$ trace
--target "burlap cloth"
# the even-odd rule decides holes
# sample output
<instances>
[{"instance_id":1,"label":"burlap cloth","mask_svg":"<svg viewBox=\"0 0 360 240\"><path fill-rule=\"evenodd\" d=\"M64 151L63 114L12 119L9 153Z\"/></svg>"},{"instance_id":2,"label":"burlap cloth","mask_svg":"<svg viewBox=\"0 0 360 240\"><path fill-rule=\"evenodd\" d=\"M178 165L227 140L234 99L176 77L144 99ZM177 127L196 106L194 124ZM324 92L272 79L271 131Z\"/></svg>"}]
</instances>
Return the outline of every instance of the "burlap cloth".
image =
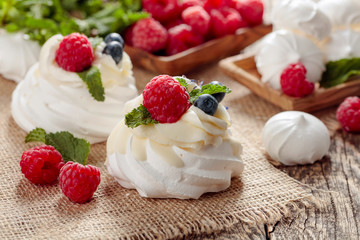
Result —
<instances>
[{"instance_id":1,"label":"burlap cloth","mask_svg":"<svg viewBox=\"0 0 360 240\"><path fill-rule=\"evenodd\" d=\"M225 76L218 67L214 64L186 76L206 82L215 80L222 81L234 91L224 99L224 104L228 106L233 122L232 129L233 135L241 141L244 147L243 160L246 165L242 177L233 179L230 189L220 193L205 194L198 200L151 199L141 198L136 191L122 188L107 172L103 164L106 156L105 143L93 145L88 162L101 168L101 182L93 200L85 204L76 204L71 202L62 194L58 183L48 186L39 186L30 183L21 173L19 163L22 152L31 146L24 144L25 133L17 126L11 116L10 109L11 94L16 86L14 82L0 78L0 206L0 239L24 238L29 239L96 239L100 238L115 239L129 238L134 239L173 238L196 234L215 232L230 227L235 223L242 222L250 227L243 229L251 231L251 225L269 223L274 223L283 217L294 217L317 200L312 197L311 191L271 165L267 160L260 147L260 132L267 119L281 110L252 94L243 86ZM142 91L145 85L155 74L135 69L138 89ZM333 119L333 114L326 113L321 117Z\"/></svg>"}]
</instances>

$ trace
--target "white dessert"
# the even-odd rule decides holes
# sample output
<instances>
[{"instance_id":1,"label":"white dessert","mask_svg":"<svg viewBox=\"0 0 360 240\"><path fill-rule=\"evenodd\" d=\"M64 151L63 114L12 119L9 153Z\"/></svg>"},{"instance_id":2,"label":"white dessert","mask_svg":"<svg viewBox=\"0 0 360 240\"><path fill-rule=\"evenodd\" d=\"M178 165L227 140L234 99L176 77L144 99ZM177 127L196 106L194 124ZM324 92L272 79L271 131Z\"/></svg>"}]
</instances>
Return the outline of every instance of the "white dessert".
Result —
<instances>
[{"instance_id":1,"label":"white dessert","mask_svg":"<svg viewBox=\"0 0 360 240\"><path fill-rule=\"evenodd\" d=\"M338 30L333 32L328 42L325 44L324 49L327 61L334 61L339 60L345 58L349 58L360 57L360 32L357 32L350 29L346 29L344 30Z\"/></svg>"},{"instance_id":2,"label":"white dessert","mask_svg":"<svg viewBox=\"0 0 360 240\"><path fill-rule=\"evenodd\" d=\"M314 38L318 40L322 40L329 36L331 32L331 24L329 19L320 9L314 1L308 0L284 0L278 2L273 8L271 15L272 20L274 29L287 29L301 34L302 33L311 38Z\"/></svg>"},{"instance_id":3,"label":"white dessert","mask_svg":"<svg viewBox=\"0 0 360 240\"><path fill-rule=\"evenodd\" d=\"M4 30L0 29L0 74L6 78L18 82L24 79L25 76L30 67L38 61L40 51L40 47L38 43L33 41L29 40L27 36L20 32L16 33L9 33Z\"/></svg>"},{"instance_id":4,"label":"white dessert","mask_svg":"<svg viewBox=\"0 0 360 240\"><path fill-rule=\"evenodd\" d=\"M122 119L114 129L107 140L107 160L106 165L109 172L123 187L137 190L142 197L161 198L198 199L203 193L222 191L230 186L231 178L240 175L243 170L244 166L240 158L242 148L240 144L229 136L230 117L224 107L220 103L214 116L208 115L198 108L192 105L176 123L143 125L133 129L127 127ZM125 111L129 112L134 108L139 106L143 101L142 95L126 104Z\"/></svg>"},{"instance_id":5,"label":"white dessert","mask_svg":"<svg viewBox=\"0 0 360 240\"><path fill-rule=\"evenodd\" d=\"M319 81L325 68L322 51L309 39L305 37L296 35L288 30L278 30L267 35L262 41L258 49L260 49L255 57L257 69L262 76L261 80L275 89L281 89L280 78L282 71L290 64L301 62L307 70L306 76L308 80L315 83Z\"/></svg>"},{"instance_id":6,"label":"white dessert","mask_svg":"<svg viewBox=\"0 0 360 240\"><path fill-rule=\"evenodd\" d=\"M105 102L97 102L90 94L85 83L76 73L66 71L59 67L55 61L55 54L62 39L62 35L55 35L46 42L41 50L39 62L32 67L27 74L25 80L20 83L13 93L12 100L12 115L17 124L23 129L28 132L36 127L44 128L47 132L65 131L69 131L78 137L87 139L91 143L100 142L106 140L113 128L122 117L124 102L137 96L137 90L134 84L134 78L132 72L132 65L129 57L124 51L122 61L117 65L110 55L102 54L105 43L100 44L95 51L95 59L92 65L99 68L105 92Z\"/></svg>"},{"instance_id":7,"label":"white dessert","mask_svg":"<svg viewBox=\"0 0 360 240\"><path fill-rule=\"evenodd\" d=\"M333 26L333 28L337 29L347 27L360 29L360 0L322 0L318 3L318 7L327 15L331 22Z\"/></svg>"},{"instance_id":8,"label":"white dessert","mask_svg":"<svg viewBox=\"0 0 360 240\"><path fill-rule=\"evenodd\" d=\"M330 145L330 138L329 133L325 125L317 118L312 115L303 112L295 111L288 111L277 114L268 120L263 129L262 134L262 142L271 158L285 165L311 164L320 159L328 152Z\"/></svg>"}]
</instances>

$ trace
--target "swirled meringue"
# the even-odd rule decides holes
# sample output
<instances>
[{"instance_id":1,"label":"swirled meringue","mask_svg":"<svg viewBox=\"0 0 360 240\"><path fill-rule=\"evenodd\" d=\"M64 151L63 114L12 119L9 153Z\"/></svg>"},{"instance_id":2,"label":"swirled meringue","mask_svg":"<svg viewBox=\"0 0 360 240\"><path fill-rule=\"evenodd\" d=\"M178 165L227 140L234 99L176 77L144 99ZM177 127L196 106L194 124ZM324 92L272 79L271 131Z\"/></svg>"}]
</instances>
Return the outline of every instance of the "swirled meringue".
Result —
<instances>
[{"instance_id":1,"label":"swirled meringue","mask_svg":"<svg viewBox=\"0 0 360 240\"><path fill-rule=\"evenodd\" d=\"M242 148L240 144L229 136L229 130L230 118L225 108L220 103L218 109L214 116L208 115L193 105L176 123L143 125L133 129L127 127L122 119L114 129L107 140L107 160L105 164L109 172L123 187L137 190L142 197L163 198L196 199L206 192L217 192L230 187L231 178L240 175L244 166L240 158ZM125 111L129 112L135 107L139 106L143 102L142 94L137 98L126 103Z\"/></svg>"},{"instance_id":2,"label":"swirled meringue","mask_svg":"<svg viewBox=\"0 0 360 240\"><path fill-rule=\"evenodd\" d=\"M328 152L330 145L330 138L329 133L325 125L317 118L312 115L303 112L295 111L286 111L275 115L268 120L262 131L262 142L271 158L285 165L307 164L311 164L320 159Z\"/></svg>"},{"instance_id":3,"label":"swirled meringue","mask_svg":"<svg viewBox=\"0 0 360 240\"><path fill-rule=\"evenodd\" d=\"M360 57L360 32L357 32L350 29L346 29L344 30L338 30L333 32L329 40L324 47L327 62L328 61L334 61L346 58Z\"/></svg>"},{"instance_id":4,"label":"swirled meringue","mask_svg":"<svg viewBox=\"0 0 360 240\"><path fill-rule=\"evenodd\" d=\"M331 31L331 24L329 18L318 8L316 3L310 0L284 0L277 3L274 7L271 14L274 29L286 29L300 33L304 33L309 37L314 38L320 40L324 39L330 35Z\"/></svg>"},{"instance_id":5,"label":"swirled meringue","mask_svg":"<svg viewBox=\"0 0 360 240\"><path fill-rule=\"evenodd\" d=\"M257 69L262 76L261 79L263 82L268 83L275 89L281 89L280 82L280 77L283 70L290 64L300 62L304 65L307 70L306 78L310 81L316 83L321 79L322 72L325 70L322 51L309 39L305 37L296 35L288 30L278 30L267 35L261 42L259 50L255 58Z\"/></svg>"},{"instance_id":6,"label":"swirled meringue","mask_svg":"<svg viewBox=\"0 0 360 240\"><path fill-rule=\"evenodd\" d=\"M38 43L30 40L24 34L20 32L16 33L9 33L4 30L0 30L0 74L6 78L18 82L24 79L25 76L30 67L38 61L40 51L40 47Z\"/></svg>"},{"instance_id":7,"label":"swirled meringue","mask_svg":"<svg viewBox=\"0 0 360 240\"><path fill-rule=\"evenodd\" d=\"M132 74L132 65L129 57L124 51L122 60L117 66L113 59L108 55L102 54L105 43L100 44L95 51L95 59L92 65L99 68L105 92L105 102L99 102L93 99L88 90L86 85L76 73L66 71L59 67L54 60L56 51L62 39L62 35L55 35L46 42L41 50L39 62L32 67L27 74L25 80L18 85L14 91L12 97L12 115L17 124L26 131L30 131L36 127L44 128L47 132L65 131L69 131L78 137L87 139L91 143L105 141L109 135L112 129L123 116L122 111L125 102L137 96L137 90L134 84L134 78Z\"/></svg>"}]
</instances>

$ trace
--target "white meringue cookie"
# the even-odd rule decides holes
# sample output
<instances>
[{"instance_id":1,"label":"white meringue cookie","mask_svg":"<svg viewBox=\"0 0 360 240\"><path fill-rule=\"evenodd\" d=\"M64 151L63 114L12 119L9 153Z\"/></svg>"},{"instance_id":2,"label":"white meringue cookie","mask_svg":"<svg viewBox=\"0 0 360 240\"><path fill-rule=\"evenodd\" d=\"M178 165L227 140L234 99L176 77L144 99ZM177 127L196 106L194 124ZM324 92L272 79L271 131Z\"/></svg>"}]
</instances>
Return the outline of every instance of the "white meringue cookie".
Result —
<instances>
[{"instance_id":1,"label":"white meringue cookie","mask_svg":"<svg viewBox=\"0 0 360 240\"><path fill-rule=\"evenodd\" d=\"M262 142L271 158L285 165L307 164L311 164L320 159L328 152L330 145L330 138L329 133L325 125L317 118L312 115L303 112L295 111L286 111L275 115L267 121L262 131Z\"/></svg>"},{"instance_id":2,"label":"white meringue cookie","mask_svg":"<svg viewBox=\"0 0 360 240\"><path fill-rule=\"evenodd\" d=\"M333 28L337 29L345 26L348 27L356 26L359 27L360 23L360 0L323 0L318 3L318 7L327 15L331 22L333 26Z\"/></svg>"},{"instance_id":3,"label":"white meringue cookie","mask_svg":"<svg viewBox=\"0 0 360 240\"><path fill-rule=\"evenodd\" d=\"M105 90L105 102L96 101L90 94L85 83L80 78L76 73L66 71L59 67L55 61L55 54L62 38L62 35L55 35L46 42L41 50L39 63L35 64L28 72L24 81L20 82L14 91L12 97L12 115L17 124L23 129L28 132L36 127L44 128L47 132L66 131L73 133L76 137L85 138L91 143L105 141L109 135L112 129L123 116L122 111L125 102L137 96L137 90L134 84L134 78L132 74L132 65L129 57L124 51L122 60L117 66L113 59L108 55L102 54L105 43L100 44L95 51L95 59L92 65L98 67L100 71L103 85Z\"/></svg>"},{"instance_id":4,"label":"white meringue cookie","mask_svg":"<svg viewBox=\"0 0 360 240\"><path fill-rule=\"evenodd\" d=\"M38 61L40 51L40 47L38 43L30 40L24 34L20 32L16 33L9 33L4 30L0 29L0 74L4 76L5 78L19 82L24 79L25 76L30 67Z\"/></svg>"},{"instance_id":5,"label":"white meringue cookie","mask_svg":"<svg viewBox=\"0 0 360 240\"><path fill-rule=\"evenodd\" d=\"M287 29L292 31L305 33L308 37L309 36L313 37L319 40L322 40L329 36L331 32L331 24L329 18L318 8L316 3L310 0L284 0L277 3L273 8L271 16L274 28L275 29Z\"/></svg>"},{"instance_id":6,"label":"white meringue cookie","mask_svg":"<svg viewBox=\"0 0 360 240\"><path fill-rule=\"evenodd\" d=\"M240 144L229 136L228 126L230 119L225 108L220 103L218 109L214 116L207 115L201 110L193 106L175 123L143 125L133 129L127 127L122 119L114 129L107 140L107 160L105 164L109 172L123 187L137 190L142 197L161 198L198 199L203 193L222 191L230 186L231 178L240 175L243 170L244 166L240 158L242 148ZM139 97L127 103L125 109L129 113L132 108L139 106L142 102L142 94Z\"/></svg>"},{"instance_id":7,"label":"white meringue cookie","mask_svg":"<svg viewBox=\"0 0 360 240\"><path fill-rule=\"evenodd\" d=\"M259 72L262 75L261 80L266 83L268 83L275 89L281 89L280 78L282 71L290 64L300 62L304 65L307 70L306 78L310 81L315 83L321 80L322 72L326 69L323 60L323 53L311 40L305 37L296 35L288 30L278 30L267 35L260 44L260 49L255 57L256 65Z\"/></svg>"},{"instance_id":8,"label":"white meringue cookie","mask_svg":"<svg viewBox=\"0 0 360 240\"><path fill-rule=\"evenodd\" d=\"M327 61L334 61L339 60L345 58L349 58L360 57L360 32L357 32L350 29L346 29L344 30L338 30L333 32L329 40L325 45L324 48Z\"/></svg>"}]
</instances>

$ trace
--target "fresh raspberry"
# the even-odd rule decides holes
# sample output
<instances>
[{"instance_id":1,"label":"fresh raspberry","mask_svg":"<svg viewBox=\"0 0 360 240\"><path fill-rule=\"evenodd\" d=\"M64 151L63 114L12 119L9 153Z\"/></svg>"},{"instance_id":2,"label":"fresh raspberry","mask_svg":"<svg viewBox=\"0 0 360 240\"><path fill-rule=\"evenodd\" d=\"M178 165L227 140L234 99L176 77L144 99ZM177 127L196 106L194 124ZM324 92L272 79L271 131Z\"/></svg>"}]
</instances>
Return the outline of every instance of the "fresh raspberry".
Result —
<instances>
[{"instance_id":1,"label":"fresh raspberry","mask_svg":"<svg viewBox=\"0 0 360 240\"><path fill-rule=\"evenodd\" d=\"M168 43L166 49L166 54L169 55L173 55L186 50L192 47L198 46L199 45L204 42L203 38L200 34L193 31L192 27L186 24L181 24L175 27L168 29L169 37Z\"/></svg>"},{"instance_id":2,"label":"fresh raspberry","mask_svg":"<svg viewBox=\"0 0 360 240\"><path fill-rule=\"evenodd\" d=\"M181 12L181 8L178 2L178 0L142 0L142 6L145 11L151 14L153 18L163 23L174 20L174 19L178 18Z\"/></svg>"},{"instance_id":3,"label":"fresh raspberry","mask_svg":"<svg viewBox=\"0 0 360 240\"><path fill-rule=\"evenodd\" d=\"M314 83L311 82L306 79L306 74L307 70L303 64L299 62L300 63L291 64L286 68L283 71L281 75L280 80L281 87L284 93L287 95L295 97L303 97L312 93L314 89Z\"/></svg>"},{"instance_id":4,"label":"fresh raspberry","mask_svg":"<svg viewBox=\"0 0 360 240\"><path fill-rule=\"evenodd\" d=\"M204 9L209 12L213 9L218 9L224 6L224 4L223 0L205 0L204 5Z\"/></svg>"},{"instance_id":5,"label":"fresh raspberry","mask_svg":"<svg viewBox=\"0 0 360 240\"><path fill-rule=\"evenodd\" d=\"M46 184L54 182L58 178L60 170L64 165L64 161L61 155L54 147L47 145L42 145L30 149L26 151L22 154L20 164L22 172L29 181L36 184Z\"/></svg>"},{"instance_id":6,"label":"fresh raspberry","mask_svg":"<svg viewBox=\"0 0 360 240\"><path fill-rule=\"evenodd\" d=\"M247 24L242 18L238 12L234 9L226 7L219 9L212 9L210 13L211 19L211 26L213 34L218 38L229 34L233 34L235 33L237 29L248 26L247 25Z\"/></svg>"},{"instance_id":7,"label":"fresh raspberry","mask_svg":"<svg viewBox=\"0 0 360 240\"><path fill-rule=\"evenodd\" d=\"M337 110L336 115L336 117L342 126L343 129L348 132L360 132L360 101L359 97L353 96L354 97L349 97L344 100L340 105Z\"/></svg>"},{"instance_id":8,"label":"fresh raspberry","mask_svg":"<svg viewBox=\"0 0 360 240\"><path fill-rule=\"evenodd\" d=\"M68 161L62 169L61 168L59 179L60 183L60 187L62 191L68 198L74 202L79 203L83 203L89 201L92 197L97 188L100 183L100 172L98 168L94 166L88 165L84 165L74 162Z\"/></svg>"},{"instance_id":9,"label":"fresh raspberry","mask_svg":"<svg viewBox=\"0 0 360 240\"><path fill-rule=\"evenodd\" d=\"M199 6L203 7L204 5L204 1L200 0L182 0L181 4L180 8L181 6L182 11L183 11L188 8L194 6Z\"/></svg>"},{"instance_id":10,"label":"fresh raspberry","mask_svg":"<svg viewBox=\"0 0 360 240\"><path fill-rule=\"evenodd\" d=\"M55 60L60 67L67 71L76 72L81 72L91 66L94 59L94 54L92 46L88 39L85 35L77 33L72 33L71 35L65 36L61 42L57 51L56 52Z\"/></svg>"},{"instance_id":11,"label":"fresh raspberry","mask_svg":"<svg viewBox=\"0 0 360 240\"><path fill-rule=\"evenodd\" d=\"M203 7L199 6L193 6L186 9L182 12L182 18L184 22L185 23L192 27L193 29L199 33L204 36L208 31L210 27L210 18L209 14L205 11Z\"/></svg>"},{"instance_id":12,"label":"fresh raspberry","mask_svg":"<svg viewBox=\"0 0 360 240\"><path fill-rule=\"evenodd\" d=\"M247 23L250 26L254 26L259 25L262 23L263 19L263 14L264 8L263 4L261 0L238 0L235 5L235 9L238 10L242 17Z\"/></svg>"},{"instance_id":13,"label":"fresh raspberry","mask_svg":"<svg viewBox=\"0 0 360 240\"><path fill-rule=\"evenodd\" d=\"M168 30L173 27L177 26L184 23L182 20L183 19L176 19L170 22L168 22L163 26Z\"/></svg>"},{"instance_id":14,"label":"fresh raspberry","mask_svg":"<svg viewBox=\"0 0 360 240\"><path fill-rule=\"evenodd\" d=\"M152 18L146 18L136 22L133 26L126 34L125 40L133 46L144 50L150 52L155 52L165 48L166 46L168 36L167 31L159 22Z\"/></svg>"},{"instance_id":15,"label":"fresh raspberry","mask_svg":"<svg viewBox=\"0 0 360 240\"><path fill-rule=\"evenodd\" d=\"M161 76L154 77L146 86L143 92L143 104L151 114L152 118L162 123L173 123L179 120L184 113L189 109L190 105L189 99L189 95L184 87L180 85L180 83L173 78L167 75L159 75Z\"/></svg>"}]
</instances>

